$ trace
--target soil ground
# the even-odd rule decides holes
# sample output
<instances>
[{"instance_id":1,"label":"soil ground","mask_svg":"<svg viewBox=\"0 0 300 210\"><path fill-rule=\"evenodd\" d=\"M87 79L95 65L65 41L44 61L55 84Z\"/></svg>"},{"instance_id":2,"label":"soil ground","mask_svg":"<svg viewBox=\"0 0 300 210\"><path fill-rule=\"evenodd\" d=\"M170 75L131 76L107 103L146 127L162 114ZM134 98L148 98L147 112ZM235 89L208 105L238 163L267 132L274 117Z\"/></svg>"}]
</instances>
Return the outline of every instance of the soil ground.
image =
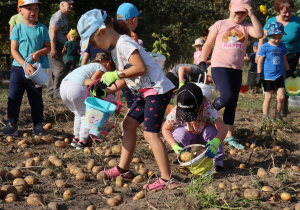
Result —
<instances>
[{"instance_id":1,"label":"soil ground","mask_svg":"<svg viewBox=\"0 0 300 210\"><path fill-rule=\"evenodd\" d=\"M65 148L58 148L52 143L44 143L38 139L33 138L31 133L32 127L29 104L25 94L20 114L19 127L20 136L16 137L14 143L8 143L4 136L0 136L0 167L8 172L27 159L24 155L25 152L32 152L35 156L40 156L42 161L47 160L50 154L54 154L63 161L65 167L45 166L40 163L36 163L36 167L29 170L22 168L23 178L30 175L38 179L38 184L28 187L28 190L18 195L16 201L10 203L6 202L2 196L0 200L0 209L43 209L43 207L34 207L26 204L26 199L32 192L42 195L46 206L51 202L55 203L57 209L85 209L92 204L98 209L110 209L107 199L117 194L123 195L123 203L112 209L206 209L210 208L229 209L281 209L285 208L294 209L295 205L300 202L300 171L291 171L291 166L300 166L300 108L291 109L288 117L283 120L287 123L276 123L272 121L262 129L261 108L263 98L262 94L248 92L240 95L236 116L234 134L245 145L256 143L256 150L245 146L245 151L237 151L225 146L226 157L224 161L225 173L217 173L205 178L194 177L189 171L181 172L175 153L167 146L173 177L180 183L176 188L163 191L146 193L146 198L136 201L131 200L137 192L141 191L144 184L155 181L155 175L150 179L144 174L144 181L136 184L130 182L133 180L124 180L128 187L117 187L114 181L107 180L105 183L101 180L96 179L96 175L86 169L86 164L89 159L95 159L98 165L109 168L107 161L113 159L119 160L120 154L106 156L95 151L96 147L110 147L114 145L121 145L121 132L118 125L106 138L104 142L94 142L92 146L93 152L89 154L75 150L69 145ZM73 115L60 99L44 98L44 123L52 123L53 128L47 131L55 140L60 140L62 133L72 140L73 124ZM143 137L141 126L137 136L138 141L134 156L140 158L144 167L159 176L159 171L151 150ZM65 169L69 163L78 164L90 177L90 181L78 181ZM0 97L0 129L3 129L6 118L7 96L8 85L2 85ZM260 197L256 200L244 199L244 193L245 189L257 189L260 193ZM283 192L289 192L292 197L292 201L284 201L276 196ZM68 188L57 188L54 182L58 179L62 179L69 184ZM62 197L63 192L68 189L72 190L74 194L70 200L64 201ZM46 168L51 168L54 172L54 176L48 177L41 176L41 171ZM13 181L6 176L0 178L0 185L12 185ZM104 188L109 185L113 187L116 192L112 195L104 195ZM16 144L24 138L28 139L28 148L22 148ZM258 168L263 168L269 173L261 179L257 175ZM260 189L264 186L269 186L273 188L273 193L263 193ZM138 175L137 164L131 163L131 170L134 174ZM281 172L274 174L269 172L272 167L279 167ZM93 187L99 189L99 195L89 193ZM122 121L121 117L126 113L124 108L121 116L117 118L117 124ZM272 148L276 145L284 149L277 152ZM225 189L218 188L220 183L225 183ZM245 169L238 168L242 163L246 165ZM237 185L238 189L232 190L233 183ZM56 177L61 173L63 178ZM28 137L23 137L26 132Z\"/></svg>"}]
</instances>

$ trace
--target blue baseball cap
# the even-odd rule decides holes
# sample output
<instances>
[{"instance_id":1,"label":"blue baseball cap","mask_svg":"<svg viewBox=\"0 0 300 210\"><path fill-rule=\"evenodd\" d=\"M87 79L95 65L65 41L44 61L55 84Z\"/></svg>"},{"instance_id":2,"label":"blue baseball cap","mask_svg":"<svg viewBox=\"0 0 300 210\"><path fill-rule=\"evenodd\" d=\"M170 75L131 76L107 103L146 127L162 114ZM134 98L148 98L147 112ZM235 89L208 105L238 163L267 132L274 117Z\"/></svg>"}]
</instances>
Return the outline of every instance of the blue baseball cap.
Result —
<instances>
[{"instance_id":1,"label":"blue baseball cap","mask_svg":"<svg viewBox=\"0 0 300 210\"><path fill-rule=\"evenodd\" d=\"M278 34L286 35L286 33L284 31L284 27L282 23L276 22L272 22L268 25L268 29L266 34L264 35L268 36Z\"/></svg>"},{"instance_id":2,"label":"blue baseball cap","mask_svg":"<svg viewBox=\"0 0 300 210\"><path fill-rule=\"evenodd\" d=\"M122 4L118 7L118 8L116 16L117 16L117 19L127 20L135 17L140 15L140 13L136 7L132 4L130 3L126 3L126 2ZM118 15L122 15L124 17L118 17Z\"/></svg>"},{"instance_id":3,"label":"blue baseball cap","mask_svg":"<svg viewBox=\"0 0 300 210\"><path fill-rule=\"evenodd\" d=\"M97 9L92 9L94 10L91 10L82 15L78 22L77 27L77 29L82 41L81 50L81 51L85 51L88 46L90 37L97 29L107 28L106 27L104 23L104 22L107 16L107 14L105 11Z\"/></svg>"},{"instance_id":4,"label":"blue baseball cap","mask_svg":"<svg viewBox=\"0 0 300 210\"><path fill-rule=\"evenodd\" d=\"M257 41L253 43L253 47L258 47L258 42Z\"/></svg>"}]
</instances>

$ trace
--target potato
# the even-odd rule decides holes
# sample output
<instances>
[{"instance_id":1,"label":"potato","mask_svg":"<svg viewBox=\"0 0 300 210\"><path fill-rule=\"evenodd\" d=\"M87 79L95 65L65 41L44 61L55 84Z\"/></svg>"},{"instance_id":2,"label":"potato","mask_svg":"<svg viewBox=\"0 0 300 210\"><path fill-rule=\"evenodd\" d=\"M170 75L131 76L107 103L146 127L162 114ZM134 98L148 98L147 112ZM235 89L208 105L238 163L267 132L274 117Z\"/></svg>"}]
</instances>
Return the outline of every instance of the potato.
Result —
<instances>
[{"instance_id":1,"label":"potato","mask_svg":"<svg viewBox=\"0 0 300 210\"><path fill-rule=\"evenodd\" d=\"M244 192L244 196L245 198L253 200L254 199L258 199L260 196L260 194L258 190L252 189L246 189Z\"/></svg>"},{"instance_id":2,"label":"potato","mask_svg":"<svg viewBox=\"0 0 300 210\"><path fill-rule=\"evenodd\" d=\"M50 161L46 160L44 160L42 164L44 166L50 166L51 165Z\"/></svg>"},{"instance_id":3,"label":"potato","mask_svg":"<svg viewBox=\"0 0 300 210\"><path fill-rule=\"evenodd\" d=\"M35 161L32 159L28 159L25 164L26 167L34 166L35 165Z\"/></svg>"},{"instance_id":4,"label":"potato","mask_svg":"<svg viewBox=\"0 0 300 210\"><path fill-rule=\"evenodd\" d=\"M19 141L17 145L21 146L23 144L27 144L28 142L28 140L26 139Z\"/></svg>"},{"instance_id":5,"label":"potato","mask_svg":"<svg viewBox=\"0 0 300 210\"><path fill-rule=\"evenodd\" d=\"M270 169L270 173L276 174L280 173L281 169L278 167L274 167Z\"/></svg>"},{"instance_id":6,"label":"potato","mask_svg":"<svg viewBox=\"0 0 300 210\"><path fill-rule=\"evenodd\" d=\"M14 143L14 137L12 136L7 136L6 139L8 143Z\"/></svg>"},{"instance_id":7,"label":"potato","mask_svg":"<svg viewBox=\"0 0 300 210\"><path fill-rule=\"evenodd\" d=\"M72 154L70 153L65 153L63 157L64 158L71 158L72 156Z\"/></svg>"},{"instance_id":8,"label":"potato","mask_svg":"<svg viewBox=\"0 0 300 210\"><path fill-rule=\"evenodd\" d=\"M48 130L52 128L52 124L51 123L47 123L43 126L44 130Z\"/></svg>"},{"instance_id":9,"label":"potato","mask_svg":"<svg viewBox=\"0 0 300 210\"><path fill-rule=\"evenodd\" d=\"M96 210L96 207L92 205L88 206L86 210Z\"/></svg>"},{"instance_id":10,"label":"potato","mask_svg":"<svg viewBox=\"0 0 300 210\"><path fill-rule=\"evenodd\" d=\"M65 138L64 141L66 144L70 144L71 142L69 138Z\"/></svg>"},{"instance_id":11,"label":"potato","mask_svg":"<svg viewBox=\"0 0 300 210\"><path fill-rule=\"evenodd\" d=\"M34 163L38 163L37 164L41 162L41 157L39 156L35 157L32 159L36 162Z\"/></svg>"},{"instance_id":12,"label":"potato","mask_svg":"<svg viewBox=\"0 0 300 210\"><path fill-rule=\"evenodd\" d=\"M6 171L4 169L0 168L0 177L2 177L6 175Z\"/></svg>"},{"instance_id":13,"label":"potato","mask_svg":"<svg viewBox=\"0 0 300 210\"><path fill-rule=\"evenodd\" d=\"M54 160L53 164L57 167L63 167L63 161L59 159L55 159L57 160Z\"/></svg>"},{"instance_id":14,"label":"potato","mask_svg":"<svg viewBox=\"0 0 300 210\"><path fill-rule=\"evenodd\" d=\"M267 186L263 186L261 189L262 191L267 192L272 192L273 190L271 187Z\"/></svg>"},{"instance_id":15,"label":"potato","mask_svg":"<svg viewBox=\"0 0 300 210\"><path fill-rule=\"evenodd\" d=\"M26 181L24 179L20 178L16 178L15 180L14 178L13 185L13 186L20 185L26 185L27 186L28 185Z\"/></svg>"},{"instance_id":16,"label":"potato","mask_svg":"<svg viewBox=\"0 0 300 210\"><path fill-rule=\"evenodd\" d=\"M278 152L282 154L283 154L287 151L284 149L280 149Z\"/></svg>"},{"instance_id":17,"label":"potato","mask_svg":"<svg viewBox=\"0 0 300 210\"><path fill-rule=\"evenodd\" d=\"M109 186L105 188L104 191L105 194L110 194L114 193L114 189L110 186Z\"/></svg>"},{"instance_id":18,"label":"potato","mask_svg":"<svg viewBox=\"0 0 300 210\"><path fill-rule=\"evenodd\" d=\"M69 171L72 175L74 171L78 166L76 165L71 165L69 169Z\"/></svg>"},{"instance_id":19,"label":"potato","mask_svg":"<svg viewBox=\"0 0 300 210\"><path fill-rule=\"evenodd\" d=\"M75 179L79 181L80 180L88 181L90 178L90 176L84 173L80 173L76 174L76 175Z\"/></svg>"},{"instance_id":20,"label":"potato","mask_svg":"<svg viewBox=\"0 0 300 210\"><path fill-rule=\"evenodd\" d=\"M104 168L103 166L94 166L92 169L92 173L95 175L102 171Z\"/></svg>"},{"instance_id":21,"label":"potato","mask_svg":"<svg viewBox=\"0 0 300 210\"><path fill-rule=\"evenodd\" d=\"M30 135L27 133L23 133L23 137L28 137Z\"/></svg>"},{"instance_id":22,"label":"potato","mask_svg":"<svg viewBox=\"0 0 300 210\"><path fill-rule=\"evenodd\" d=\"M65 148L67 145L64 141L58 140L56 141L55 142L55 146L59 148Z\"/></svg>"},{"instance_id":23,"label":"potato","mask_svg":"<svg viewBox=\"0 0 300 210\"><path fill-rule=\"evenodd\" d=\"M14 180L13 184L14 186L17 190L19 194L27 190L28 186L27 182L24 180L20 178L18 178Z\"/></svg>"},{"instance_id":24,"label":"potato","mask_svg":"<svg viewBox=\"0 0 300 210\"><path fill-rule=\"evenodd\" d=\"M120 205L120 204L119 200L118 200L114 198L110 198L107 200L107 204L111 207L114 207Z\"/></svg>"},{"instance_id":25,"label":"potato","mask_svg":"<svg viewBox=\"0 0 300 210\"><path fill-rule=\"evenodd\" d=\"M221 189L225 189L226 187L225 183L221 182L220 184L219 182L219 188Z\"/></svg>"},{"instance_id":26,"label":"potato","mask_svg":"<svg viewBox=\"0 0 300 210\"><path fill-rule=\"evenodd\" d=\"M141 159L140 159L136 157L132 159L132 162L136 164L138 164L142 162Z\"/></svg>"},{"instance_id":27,"label":"potato","mask_svg":"<svg viewBox=\"0 0 300 210\"><path fill-rule=\"evenodd\" d=\"M147 175L149 176L147 177L151 177L154 172L155 171L149 171Z\"/></svg>"},{"instance_id":28,"label":"potato","mask_svg":"<svg viewBox=\"0 0 300 210\"><path fill-rule=\"evenodd\" d=\"M57 136L55 136L59 139L63 140L68 137L67 136L66 134L62 134Z\"/></svg>"},{"instance_id":29,"label":"potato","mask_svg":"<svg viewBox=\"0 0 300 210\"><path fill-rule=\"evenodd\" d=\"M94 150L95 152L101 154L103 151L101 147L96 147Z\"/></svg>"},{"instance_id":30,"label":"potato","mask_svg":"<svg viewBox=\"0 0 300 210\"><path fill-rule=\"evenodd\" d=\"M54 160L58 159L57 156L53 155L50 155L48 159L53 165L54 161Z\"/></svg>"},{"instance_id":31,"label":"potato","mask_svg":"<svg viewBox=\"0 0 300 210\"><path fill-rule=\"evenodd\" d=\"M28 185L32 185L37 184L37 179L35 177L31 176L27 176L23 179L27 182Z\"/></svg>"},{"instance_id":32,"label":"potato","mask_svg":"<svg viewBox=\"0 0 300 210\"><path fill-rule=\"evenodd\" d=\"M298 203L297 205L296 203L295 210L300 210L300 203Z\"/></svg>"},{"instance_id":33,"label":"potato","mask_svg":"<svg viewBox=\"0 0 300 210\"><path fill-rule=\"evenodd\" d=\"M21 169L21 168L25 167L25 163L19 163L16 165L16 169ZM13 166L13 165L12 164L12 166Z\"/></svg>"},{"instance_id":34,"label":"potato","mask_svg":"<svg viewBox=\"0 0 300 210\"><path fill-rule=\"evenodd\" d=\"M10 193L12 193L16 195L18 195L18 191L17 190L14 186L8 185L3 185L1 188L1 192L2 196L4 196Z\"/></svg>"},{"instance_id":35,"label":"potato","mask_svg":"<svg viewBox=\"0 0 300 210\"><path fill-rule=\"evenodd\" d=\"M54 140L53 136L49 135L45 135L47 136L43 136L42 135L41 140L47 143L51 143L55 141Z\"/></svg>"},{"instance_id":36,"label":"potato","mask_svg":"<svg viewBox=\"0 0 300 210\"><path fill-rule=\"evenodd\" d=\"M231 149L229 152L231 156L232 154L232 156L236 155L236 151Z\"/></svg>"},{"instance_id":37,"label":"potato","mask_svg":"<svg viewBox=\"0 0 300 210\"><path fill-rule=\"evenodd\" d=\"M143 181L144 180L142 175L137 175L132 181L132 183L139 183Z\"/></svg>"},{"instance_id":38,"label":"potato","mask_svg":"<svg viewBox=\"0 0 300 210\"><path fill-rule=\"evenodd\" d=\"M111 149L107 149L104 154L106 156L110 156L112 153Z\"/></svg>"},{"instance_id":39,"label":"potato","mask_svg":"<svg viewBox=\"0 0 300 210\"><path fill-rule=\"evenodd\" d=\"M259 168L257 174L258 177L261 178L267 175L267 173L264 168Z\"/></svg>"},{"instance_id":40,"label":"potato","mask_svg":"<svg viewBox=\"0 0 300 210\"><path fill-rule=\"evenodd\" d=\"M181 154L180 157L183 162L189 162L191 159L191 153L189 152L185 152Z\"/></svg>"},{"instance_id":41,"label":"potato","mask_svg":"<svg viewBox=\"0 0 300 210\"><path fill-rule=\"evenodd\" d=\"M107 162L111 159L108 158L105 158L104 157L103 162Z\"/></svg>"},{"instance_id":42,"label":"potato","mask_svg":"<svg viewBox=\"0 0 300 210\"><path fill-rule=\"evenodd\" d=\"M87 164L87 168L88 170L92 170L93 167L96 166L96 161L94 159L90 159Z\"/></svg>"},{"instance_id":43,"label":"potato","mask_svg":"<svg viewBox=\"0 0 300 210\"><path fill-rule=\"evenodd\" d=\"M26 199L27 204L35 206L43 205L44 203L43 199L39 194L33 193L34 194L30 194L27 199L27 201Z\"/></svg>"},{"instance_id":44,"label":"potato","mask_svg":"<svg viewBox=\"0 0 300 210\"><path fill-rule=\"evenodd\" d=\"M102 171L98 173L96 177L98 180L104 180L102 179L108 180L108 176L103 172L105 171Z\"/></svg>"},{"instance_id":45,"label":"potato","mask_svg":"<svg viewBox=\"0 0 300 210\"><path fill-rule=\"evenodd\" d=\"M276 153L277 152L282 148L279 146L274 146L273 149Z\"/></svg>"},{"instance_id":46,"label":"potato","mask_svg":"<svg viewBox=\"0 0 300 210\"><path fill-rule=\"evenodd\" d=\"M4 197L4 200L7 202L12 202L16 200L16 195L12 193L10 193L8 194Z\"/></svg>"},{"instance_id":47,"label":"potato","mask_svg":"<svg viewBox=\"0 0 300 210\"><path fill-rule=\"evenodd\" d=\"M32 158L34 156L32 152L25 152L24 155L26 158Z\"/></svg>"},{"instance_id":48,"label":"potato","mask_svg":"<svg viewBox=\"0 0 300 210\"><path fill-rule=\"evenodd\" d=\"M239 167L241 169L245 169L246 167L246 165L244 164L240 164Z\"/></svg>"},{"instance_id":49,"label":"potato","mask_svg":"<svg viewBox=\"0 0 300 210\"><path fill-rule=\"evenodd\" d=\"M107 150L107 148L108 147L104 146L103 145L102 150Z\"/></svg>"},{"instance_id":50,"label":"potato","mask_svg":"<svg viewBox=\"0 0 300 210\"><path fill-rule=\"evenodd\" d=\"M23 176L23 174L21 170L19 169L12 169L9 173L8 175L10 179L22 178Z\"/></svg>"},{"instance_id":51,"label":"potato","mask_svg":"<svg viewBox=\"0 0 300 210\"><path fill-rule=\"evenodd\" d=\"M73 195L73 192L70 190L66 190L63 194L63 199L66 200L70 199Z\"/></svg>"},{"instance_id":52,"label":"potato","mask_svg":"<svg viewBox=\"0 0 300 210\"><path fill-rule=\"evenodd\" d=\"M126 183L122 186L124 187L128 187L128 184Z\"/></svg>"},{"instance_id":53,"label":"potato","mask_svg":"<svg viewBox=\"0 0 300 210\"><path fill-rule=\"evenodd\" d=\"M117 194L119 195L114 196L113 198L117 199L117 201L118 199L120 203L123 203L123 199L121 195Z\"/></svg>"},{"instance_id":54,"label":"potato","mask_svg":"<svg viewBox=\"0 0 300 210\"><path fill-rule=\"evenodd\" d=\"M19 147L23 148L21 149L28 148L28 144L23 144Z\"/></svg>"},{"instance_id":55,"label":"potato","mask_svg":"<svg viewBox=\"0 0 300 210\"><path fill-rule=\"evenodd\" d=\"M92 188L91 191L92 194L98 194L98 189L96 188Z\"/></svg>"},{"instance_id":56,"label":"potato","mask_svg":"<svg viewBox=\"0 0 300 210\"><path fill-rule=\"evenodd\" d=\"M118 162L114 159L113 159L109 161L108 164L109 167L113 167L118 165Z\"/></svg>"},{"instance_id":57,"label":"potato","mask_svg":"<svg viewBox=\"0 0 300 210\"><path fill-rule=\"evenodd\" d=\"M48 168L49 169L44 169L41 173L41 175L45 177L51 176L55 175L54 174L53 170Z\"/></svg>"},{"instance_id":58,"label":"potato","mask_svg":"<svg viewBox=\"0 0 300 210\"><path fill-rule=\"evenodd\" d=\"M119 145L114 145L111 149L113 154L120 154L121 152L122 147Z\"/></svg>"},{"instance_id":59,"label":"potato","mask_svg":"<svg viewBox=\"0 0 300 210\"><path fill-rule=\"evenodd\" d=\"M122 176L118 176L117 178L116 176L116 185L118 186L122 186L123 184L124 178Z\"/></svg>"},{"instance_id":60,"label":"potato","mask_svg":"<svg viewBox=\"0 0 300 210\"><path fill-rule=\"evenodd\" d=\"M143 198L145 198L145 195L144 191L141 191L137 193L133 198L134 201L139 200Z\"/></svg>"},{"instance_id":61,"label":"potato","mask_svg":"<svg viewBox=\"0 0 300 210\"><path fill-rule=\"evenodd\" d=\"M67 188L67 182L66 185L64 180L56 180L55 183L56 187L61 188Z\"/></svg>"},{"instance_id":62,"label":"potato","mask_svg":"<svg viewBox=\"0 0 300 210\"><path fill-rule=\"evenodd\" d=\"M296 166L291 166L291 169L297 172L299 172L300 171L300 167ZM1 176L1 175L0 174L0 176Z\"/></svg>"},{"instance_id":63,"label":"potato","mask_svg":"<svg viewBox=\"0 0 300 210\"><path fill-rule=\"evenodd\" d=\"M148 173L148 169L144 168L140 168L139 173L139 174L143 175Z\"/></svg>"},{"instance_id":64,"label":"potato","mask_svg":"<svg viewBox=\"0 0 300 210\"><path fill-rule=\"evenodd\" d=\"M254 143L250 145L250 148L254 149L255 147L256 149L256 144Z\"/></svg>"},{"instance_id":65,"label":"potato","mask_svg":"<svg viewBox=\"0 0 300 210\"><path fill-rule=\"evenodd\" d=\"M237 184L236 183L232 183L231 189L237 191L239 188Z\"/></svg>"},{"instance_id":66,"label":"potato","mask_svg":"<svg viewBox=\"0 0 300 210\"><path fill-rule=\"evenodd\" d=\"M136 169L134 170L139 170L139 166L137 165L136 164L134 168Z\"/></svg>"},{"instance_id":67,"label":"potato","mask_svg":"<svg viewBox=\"0 0 300 210\"><path fill-rule=\"evenodd\" d=\"M92 154L93 152L93 150L91 148L87 147L86 146L83 150L84 153L88 154Z\"/></svg>"},{"instance_id":68,"label":"potato","mask_svg":"<svg viewBox=\"0 0 300 210\"><path fill-rule=\"evenodd\" d=\"M292 200L292 196L288 193L285 192L281 193L280 198L281 196L281 199L285 201L288 201Z\"/></svg>"},{"instance_id":69,"label":"potato","mask_svg":"<svg viewBox=\"0 0 300 210\"><path fill-rule=\"evenodd\" d=\"M70 172L71 174L76 175L80 173L84 173L83 169L82 169L78 167L77 167L72 170L71 168Z\"/></svg>"},{"instance_id":70,"label":"potato","mask_svg":"<svg viewBox=\"0 0 300 210\"><path fill-rule=\"evenodd\" d=\"M57 178L63 178L64 176L64 174L62 173L58 173L57 176Z\"/></svg>"}]
</instances>

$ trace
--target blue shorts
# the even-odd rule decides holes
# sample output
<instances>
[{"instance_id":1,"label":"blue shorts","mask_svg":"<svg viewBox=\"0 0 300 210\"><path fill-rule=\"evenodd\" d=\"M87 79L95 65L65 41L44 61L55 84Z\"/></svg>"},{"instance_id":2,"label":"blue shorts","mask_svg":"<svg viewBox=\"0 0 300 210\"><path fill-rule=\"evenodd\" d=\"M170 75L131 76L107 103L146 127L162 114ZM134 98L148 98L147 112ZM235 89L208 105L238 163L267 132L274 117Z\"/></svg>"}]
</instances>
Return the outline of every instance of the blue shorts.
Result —
<instances>
[{"instance_id":1,"label":"blue shorts","mask_svg":"<svg viewBox=\"0 0 300 210\"><path fill-rule=\"evenodd\" d=\"M138 97L132 105L129 111L127 116L128 116L136 120L140 123L144 122L144 130L148 132L157 133L159 133L164 119L164 116L166 108L169 103L172 96L172 90L164 94L156 95L149 96L145 98L141 97Z\"/></svg>"}]
</instances>

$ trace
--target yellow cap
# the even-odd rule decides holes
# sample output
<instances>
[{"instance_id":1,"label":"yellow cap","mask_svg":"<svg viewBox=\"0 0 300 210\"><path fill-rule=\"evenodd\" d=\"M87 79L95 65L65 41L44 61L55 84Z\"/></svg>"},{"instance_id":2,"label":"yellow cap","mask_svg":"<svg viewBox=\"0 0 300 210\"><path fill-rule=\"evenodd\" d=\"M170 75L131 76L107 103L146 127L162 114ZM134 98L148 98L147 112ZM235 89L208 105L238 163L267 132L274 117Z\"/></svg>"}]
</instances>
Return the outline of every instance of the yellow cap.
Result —
<instances>
[{"instance_id":1,"label":"yellow cap","mask_svg":"<svg viewBox=\"0 0 300 210\"><path fill-rule=\"evenodd\" d=\"M71 36L78 37L78 33L77 33L76 29L71 29L69 32L69 36Z\"/></svg>"}]
</instances>

